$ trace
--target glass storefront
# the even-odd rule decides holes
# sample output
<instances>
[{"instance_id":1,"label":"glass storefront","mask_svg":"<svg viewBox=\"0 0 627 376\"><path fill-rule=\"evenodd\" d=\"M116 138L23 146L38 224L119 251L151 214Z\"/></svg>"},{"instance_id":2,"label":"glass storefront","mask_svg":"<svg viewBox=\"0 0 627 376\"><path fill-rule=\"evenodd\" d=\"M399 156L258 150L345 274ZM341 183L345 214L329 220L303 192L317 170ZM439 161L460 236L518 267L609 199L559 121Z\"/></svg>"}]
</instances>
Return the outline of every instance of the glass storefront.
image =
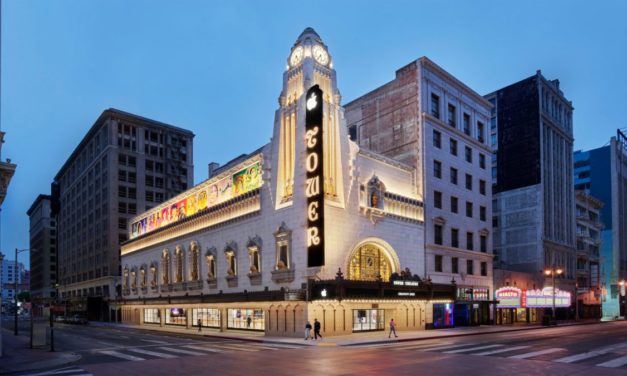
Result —
<instances>
[{"instance_id":1,"label":"glass storefront","mask_svg":"<svg viewBox=\"0 0 627 376\"><path fill-rule=\"evenodd\" d=\"M439 328L454 327L454 318L453 313L454 311L453 304L446 303L444 304L433 304L433 324L434 328Z\"/></svg>"},{"instance_id":2,"label":"glass storefront","mask_svg":"<svg viewBox=\"0 0 627 376\"><path fill-rule=\"evenodd\" d=\"M353 332L364 331L374 331L381 330L381 331L385 329L385 319L384 310L380 309L365 309L363 310L353 310Z\"/></svg>"},{"instance_id":3,"label":"glass storefront","mask_svg":"<svg viewBox=\"0 0 627 376\"><path fill-rule=\"evenodd\" d=\"M160 310L157 308L151 308L149 309L144 309L144 323L156 324L160 324Z\"/></svg>"},{"instance_id":4,"label":"glass storefront","mask_svg":"<svg viewBox=\"0 0 627 376\"><path fill-rule=\"evenodd\" d=\"M228 309L227 314L228 318L227 323L227 328L232 329L256 330L265 331L265 326L264 311L261 309Z\"/></svg>"},{"instance_id":5,"label":"glass storefront","mask_svg":"<svg viewBox=\"0 0 627 376\"><path fill-rule=\"evenodd\" d=\"M192 310L192 326L198 326L198 320L201 320L201 326L206 327L211 327L220 328L220 309L202 308L197 308Z\"/></svg>"},{"instance_id":6,"label":"glass storefront","mask_svg":"<svg viewBox=\"0 0 627 376\"><path fill-rule=\"evenodd\" d=\"M166 310L166 318L165 323L169 325L177 325L186 326L187 323L186 310L181 308L170 308Z\"/></svg>"}]
</instances>

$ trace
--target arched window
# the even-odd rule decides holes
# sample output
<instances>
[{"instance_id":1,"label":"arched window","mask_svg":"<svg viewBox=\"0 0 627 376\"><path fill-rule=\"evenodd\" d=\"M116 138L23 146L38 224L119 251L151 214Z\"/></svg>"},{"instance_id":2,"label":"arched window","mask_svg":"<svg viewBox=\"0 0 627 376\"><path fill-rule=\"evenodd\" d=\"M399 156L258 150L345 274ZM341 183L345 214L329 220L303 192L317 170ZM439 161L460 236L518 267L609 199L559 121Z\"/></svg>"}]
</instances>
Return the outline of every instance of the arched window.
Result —
<instances>
[{"instance_id":1,"label":"arched window","mask_svg":"<svg viewBox=\"0 0 627 376\"><path fill-rule=\"evenodd\" d=\"M376 245L374 244L364 244L354 251L350 259L349 272L348 279L355 280L376 280L380 277L384 281L389 281L391 275L393 271L392 263L385 251Z\"/></svg>"},{"instance_id":2,"label":"arched window","mask_svg":"<svg viewBox=\"0 0 627 376\"><path fill-rule=\"evenodd\" d=\"M368 182L367 188L367 192L368 206L377 209L384 209L384 200L385 187L383 183L379 179L375 174Z\"/></svg>"},{"instance_id":3,"label":"arched window","mask_svg":"<svg viewBox=\"0 0 627 376\"><path fill-rule=\"evenodd\" d=\"M158 271L157 273L158 267L158 261L157 263L156 261L152 263L150 267L151 277L151 285L154 289L155 288L157 287L158 279Z\"/></svg>"},{"instance_id":4,"label":"arched window","mask_svg":"<svg viewBox=\"0 0 627 376\"><path fill-rule=\"evenodd\" d=\"M282 222L281 225L275 233L274 233L276 245L276 251L275 270L286 270L291 269L291 230L287 228L285 222Z\"/></svg>"},{"instance_id":5,"label":"arched window","mask_svg":"<svg viewBox=\"0 0 627 376\"><path fill-rule=\"evenodd\" d=\"M208 273L207 271L207 278L208 282L212 282L216 280L217 276L216 259L216 251L214 247L208 249L205 255Z\"/></svg>"},{"instance_id":6,"label":"arched window","mask_svg":"<svg viewBox=\"0 0 627 376\"><path fill-rule=\"evenodd\" d=\"M175 278L174 282L177 283L182 283L183 281L183 269L184 257L183 250L182 246L178 245L175 249Z\"/></svg>"},{"instance_id":7,"label":"arched window","mask_svg":"<svg viewBox=\"0 0 627 376\"><path fill-rule=\"evenodd\" d=\"M198 281L200 273L199 272L199 246L197 241L192 241L190 245L189 255L190 259L190 281Z\"/></svg>"},{"instance_id":8,"label":"arched window","mask_svg":"<svg viewBox=\"0 0 627 376\"><path fill-rule=\"evenodd\" d=\"M140 269L140 286L142 289L147 287L147 283L146 266L144 265L142 265Z\"/></svg>"},{"instance_id":9,"label":"arched window","mask_svg":"<svg viewBox=\"0 0 627 376\"><path fill-rule=\"evenodd\" d=\"M170 283L170 253L168 249L164 249L162 255L162 284L166 285Z\"/></svg>"},{"instance_id":10,"label":"arched window","mask_svg":"<svg viewBox=\"0 0 627 376\"><path fill-rule=\"evenodd\" d=\"M257 236L249 239L247 246L249 257L249 265L250 263L249 272L250 274L254 274L261 273L261 261L260 257L261 247L261 239Z\"/></svg>"},{"instance_id":11,"label":"arched window","mask_svg":"<svg viewBox=\"0 0 627 376\"><path fill-rule=\"evenodd\" d=\"M225 253L227 265L227 276L232 277L237 275L237 248L235 242L230 242L225 249Z\"/></svg>"},{"instance_id":12,"label":"arched window","mask_svg":"<svg viewBox=\"0 0 627 376\"><path fill-rule=\"evenodd\" d=\"M123 275L122 286L124 289L128 289L129 287L129 271L128 267L125 266L124 270L123 271Z\"/></svg>"},{"instance_id":13,"label":"arched window","mask_svg":"<svg viewBox=\"0 0 627 376\"><path fill-rule=\"evenodd\" d=\"M136 289L137 287L137 274L136 267L133 267L131 271L131 287L132 289Z\"/></svg>"}]
</instances>

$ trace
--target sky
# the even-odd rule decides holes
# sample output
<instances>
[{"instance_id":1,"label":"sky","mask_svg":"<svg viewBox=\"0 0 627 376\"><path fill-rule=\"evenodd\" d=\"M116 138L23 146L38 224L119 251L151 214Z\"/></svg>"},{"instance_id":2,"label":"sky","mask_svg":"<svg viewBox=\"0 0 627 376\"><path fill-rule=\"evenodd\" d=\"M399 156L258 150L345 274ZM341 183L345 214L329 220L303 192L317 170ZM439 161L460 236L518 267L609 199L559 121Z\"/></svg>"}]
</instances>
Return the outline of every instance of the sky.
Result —
<instances>
[{"instance_id":1,"label":"sky","mask_svg":"<svg viewBox=\"0 0 627 376\"><path fill-rule=\"evenodd\" d=\"M393 79L396 70L425 55L477 92L483 95L533 75L539 68L547 79L559 79L565 96L573 102L575 150L604 146L619 128L627 127L627 107L623 90L627 85L627 1L453 1L449 0L377 1L307 1L77 0L1 0L0 128L6 133L1 159L9 158L18 166L1 211L0 250L13 260L14 248L29 248L29 222L26 212L39 194L48 194L53 178L103 110L112 107L194 131L194 182L206 180L208 162L222 163L262 146L270 139L288 54L297 37L307 26L313 27L331 51L343 104ZM27 251L18 258L28 264Z\"/></svg>"}]
</instances>

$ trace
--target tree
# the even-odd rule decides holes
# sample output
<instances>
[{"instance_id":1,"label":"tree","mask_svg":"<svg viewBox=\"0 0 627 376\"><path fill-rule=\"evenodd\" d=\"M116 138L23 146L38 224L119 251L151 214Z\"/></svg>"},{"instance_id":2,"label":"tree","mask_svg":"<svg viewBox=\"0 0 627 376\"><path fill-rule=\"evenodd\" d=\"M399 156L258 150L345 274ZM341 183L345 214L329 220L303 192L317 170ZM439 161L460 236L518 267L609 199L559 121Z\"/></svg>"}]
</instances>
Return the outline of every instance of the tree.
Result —
<instances>
[{"instance_id":1,"label":"tree","mask_svg":"<svg viewBox=\"0 0 627 376\"><path fill-rule=\"evenodd\" d=\"M18 301L23 302L30 302L30 291L23 291L19 293L18 293L17 297Z\"/></svg>"}]
</instances>

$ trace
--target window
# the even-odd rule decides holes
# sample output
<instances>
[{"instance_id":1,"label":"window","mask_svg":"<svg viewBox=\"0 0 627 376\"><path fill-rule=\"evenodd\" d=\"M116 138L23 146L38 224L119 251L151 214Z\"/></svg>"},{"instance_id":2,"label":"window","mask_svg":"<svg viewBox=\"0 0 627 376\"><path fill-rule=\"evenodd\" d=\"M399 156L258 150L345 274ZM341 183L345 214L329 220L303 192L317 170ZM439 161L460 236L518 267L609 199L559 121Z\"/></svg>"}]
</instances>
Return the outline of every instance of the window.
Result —
<instances>
[{"instance_id":1,"label":"window","mask_svg":"<svg viewBox=\"0 0 627 376\"><path fill-rule=\"evenodd\" d=\"M439 148L441 148L441 134L439 131L433 130L433 143L434 147Z\"/></svg>"},{"instance_id":2,"label":"window","mask_svg":"<svg viewBox=\"0 0 627 376\"><path fill-rule=\"evenodd\" d=\"M261 244L256 240L250 240L247 246L249 258L249 274L256 274L261 272L260 248L259 244Z\"/></svg>"},{"instance_id":3,"label":"window","mask_svg":"<svg viewBox=\"0 0 627 376\"><path fill-rule=\"evenodd\" d=\"M275 270L286 270L291 268L291 253L290 249L291 245L291 230L287 228L286 224L283 222L279 228L275 233L276 251L275 266Z\"/></svg>"},{"instance_id":4,"label":"window","mask_svg":"<svg viewBox=\"0 0 627 376\"><path fill-rule=\"evenodd\" d=\"M227 276L230 277L235 277L237 274L237 260L234 248L235 247L230 247L230 246L226 248L225 253L227 264Z\"/></svg>"},{"instance_id":5,"label":"window","mask_svg":"<svg viewBox=\"0 0 627 376\"><path fill-rule=\"evenodd\" d=\"M193 308L192 311L192 325L198 326L199 324L203 327L207 327L220 328L220 310L213 308Z\"/></svg>"},{"instance_id":6,"label":"window","mask_svg":"<svg viewBox=\"0 0 627 376\"><path fill-rule=\"evenodd\" d=\"M466 204L466 216L470 218L472 218L473 214L473 203L467 201Z\"/></svg>"},{"instance_id":7,"label":"window","mask_svg":"<svg viewBox=\"0 0 627 376\"><path fill-rule=\"evenodd\" d=\"M455 156L457 156L457 140L456 140L452 138L450 140L450 153Z\"/></svg>"},{"instance_id":8,"label":"window","mask_svg":"<svg viewBox=\"0 0 627 376\"><path fill-rule=\"evenodd\" d=\"M487 276L487 262L481 262L480 266L481 268L480 273L481 271L481 276Z\"/></svg>"},{"instance_id":9,"label":"window","mask_svg":"<svg viewBox=\"0 0 627 376\"><path fill-rule=\"evenodd\" d=\"M448 104L448 124L453 127L456 127L456 108L454 105Z\"/></svg>"},{"instance_id":10,"label":"window","mask_svg":"<svg viewBox=\"0 0 627 376\"><path fill-rule=\"evenodd\" d=\"M457 257L452 257L451 260L451 271L454 275L455 274L459 273L459 265L458 261L459 261Z\"/></svg>"},{"instance_id":11,"label":"window","mask_svg":"<svg viewBox=\"0 0 627 376\"><path fill-rule=\"evenodd\" d=\"M233 329L256 330L262 331L265 330L265 325L264 310L260 309L245 309L243 308L233 309L228 308L227 311L227 328Z\"/></svg>"},{"instance_id":12,"label":"window","mask_svg":"<svg viewBox=\"0 0 627 376\"><path fill-rule=\"evenodd\" d=\"M148 309L144 309L144 323L160 324L160 310L157 308L152 308Z\"/></svg>"},{"instance_id":13,"label":"window","mask_svg":"<svg viewBox=\"0 0 627 376\"><path fill-rule=\"evenodd\" d=\"M482 221L486 221L486 216L487 218L486 211L486 207L484 206L480 206L480 220Z\"/></svg>"},{"instance_id":14,"label":"window","mask_svg":"<svg viewBox=\"0 0 627 376\"><path fill-rule=\"evenodd\" d=\"M200 255L199 246L197 241L192 241L190 244L190 248L188 253L190 260L190 265L189 277L191 281L200 281L200 270L199 259Z\"/></svg>"},{"instance_id":15,"label":"window","mask_svg":"<svg viewBox=\"0 0 627 376\"><path fill-rule=\"evenodd\" d=\"M466 264L467 273L468 275L472 275L474 274L473 261L474 260L467 260Z\"/></svg>"},{"instance_id":16,"label":"window","mask_svg":"<svg viewBox=\"0 0 627 376\"><path fill-rule=\"evenodd\" d=\"M183 272L184 258L183 249L180 245L175 247L175 269L174 282L177 283L182 283L183 281Z\"/></svg>"},{"instance_id":17,"label":"window","mask_svg":"<svg viewBox=\"0 0 627 376\"><path fill-rule=\"evenodd\" d=\"M431 96L431 113L434 117L439 119L440 117L440 99L437 95L432 93Z\"/></svg>"},{"instance_id":18,"label":"window","mask_svg":"<svg viewBox=\"0 0 627 376\"><path fill-rule=\"evenodd\" d=\"M492 226L493 228L497 228L498 226L498 216L493 216L492 219Z\"/></svg>"},{"instance_id":19,"label":"window","mask_svg":"<svg viewBox=\"0 0 627 376\"><path fill-rule=\"evenodd\" d=\"M450 182L453 184L457 185L458 183L458 170L455 168L451 167L450 170Z\"/></svg>"},{"instance_id":20,"label":"window","mask_svg":"<svg viewBox=\"0 0 627 376\"><path fill-rule=\"evenodd\" d=\"M453 213L458 213L458 198L453 196L452 196L450 201L451 211Z\"/></svg>"},{"instance_id":21,"label":"window","mask_svg":"<svg viewBox=\"0 0 627 376\"><path fill-rule=\"evenodd\" d=\"M435 162L434 160L434 176L437 178L441 178L442 173L441 169L442 167L441 162L436 160Z\"/></svg>"},{"instance_id":22,"label":"window","mask_svg":"<svg viewBox=\"0 0 627 376\"><path fill-rule=\"evenodd\" d=\"M452 228L451 231L451 247L458 248L459 248L459 230L455 228Z\"/></svg>"},{"instance_id":23,"label":"window","mask_svg":"<svg viewBox=\"0 0 627 376\"><path fill-rule=\"evenodd\" d=\"M479 190L480 194L485 195L486 195L486 182L484 180L480 180L479 184Z\"/></svg>"},{"instance_id":24,"label":"window","mask_svg":"<svg viewBox=\"0 0 627 376\"><path fill-rule=\"evenodd\" d=\"M437 272L442 272L442 259L443 259L442 255L435 255L435 265L434 270Z\"/></svg>"},{"instance_id":25,"label":"window","mask_svg":"<svg viewBox=\"0 0 627 376\"><path fill-rule=\"evenodd\" d=\"M484 123L483 123L479 121L477 123L477 137L478 141L482 143L485 141L484 132Z\"/></svg>"},{"instance_id":26,"label":"window","mask_svg":"<svg viewBox=\"0 0 627 376\"><path fill-rule=\"evenodd\" d=\"M485 235L480 235L480 251L484 253L488 252L487 251L487 236Z\"/></svg>"},{"instance_id":27,"label":"window","mask_svg":"<svg viewBox=\"0 0 627 376\"><path fill-rule=\"evenodd\" d=\"M484 154L480 153L479 154L479 162L480 168L485 169L486 167L486 158Z\"/></svg>"},{"instance_id":28,"label":"window","mask_svg":"<svg viewBox=\"0 0 627 376\"><path fill-rule=\"evenodd\" d=\"M349 125L348 130L350 140L358 142L357 141L357 126L358 125L354 124L350 126Z\"/></svg>"},{"instance_id":29,"label":"window","mask_svg":"<svg viewBox=\"0 0 627 376\"><path fill-rule=\"evenodd\" d=\"M465 185L466 189L471 190L472 190L472 176L469 174L465 174Z\"/></svg>"},{"instance_id":30,"label":"window","mask_svg":"<svg viewBox=\"0 0 627 376\"><path fill-rule=\"evenodd\" d=\"M434 191L434 204L435 208L443 209L442 208L442 192L436 191Z\"/></svg>"},{"instance_id":31,"label":"window","mask_svg":"<svg viewBox=\"0 0 627 376\"><path fill-rule=\"evenodd\" d=\"M470 135L471 134L470 127L470 115L465 113L463 115L463 130L466 135Z\"/></svg>"},{"instance_id":32,"label":"window","mask_svg":"<svg viewBox=\"0 0 627 376\"><path fill-rule=\"evenodd\" d=\"M466 162L472 163L472 149L470 147L466 146L465 149L465 158Z\"/></svg>"},{"instance_id":33,"label":"window","mask_svg":"<svg viewBox=\"0 0 627 376\"><path fill-rule=\"evenodd\" d=\"M472 232L467 232L466 235L466 249L469 250L473 250L474 248L474 236Z\"/></svg>"},{"instance_id":34,"label":"window","mask_svg":"<svg viewBox=\"0 0 627 376\"><path fill-rule=\"evenodd\" d=\"M434 225L434 240L435 244L440 245L444 244L443 243L442 234L443 229L442 225Z\"/></svg>"}]
</instances>

